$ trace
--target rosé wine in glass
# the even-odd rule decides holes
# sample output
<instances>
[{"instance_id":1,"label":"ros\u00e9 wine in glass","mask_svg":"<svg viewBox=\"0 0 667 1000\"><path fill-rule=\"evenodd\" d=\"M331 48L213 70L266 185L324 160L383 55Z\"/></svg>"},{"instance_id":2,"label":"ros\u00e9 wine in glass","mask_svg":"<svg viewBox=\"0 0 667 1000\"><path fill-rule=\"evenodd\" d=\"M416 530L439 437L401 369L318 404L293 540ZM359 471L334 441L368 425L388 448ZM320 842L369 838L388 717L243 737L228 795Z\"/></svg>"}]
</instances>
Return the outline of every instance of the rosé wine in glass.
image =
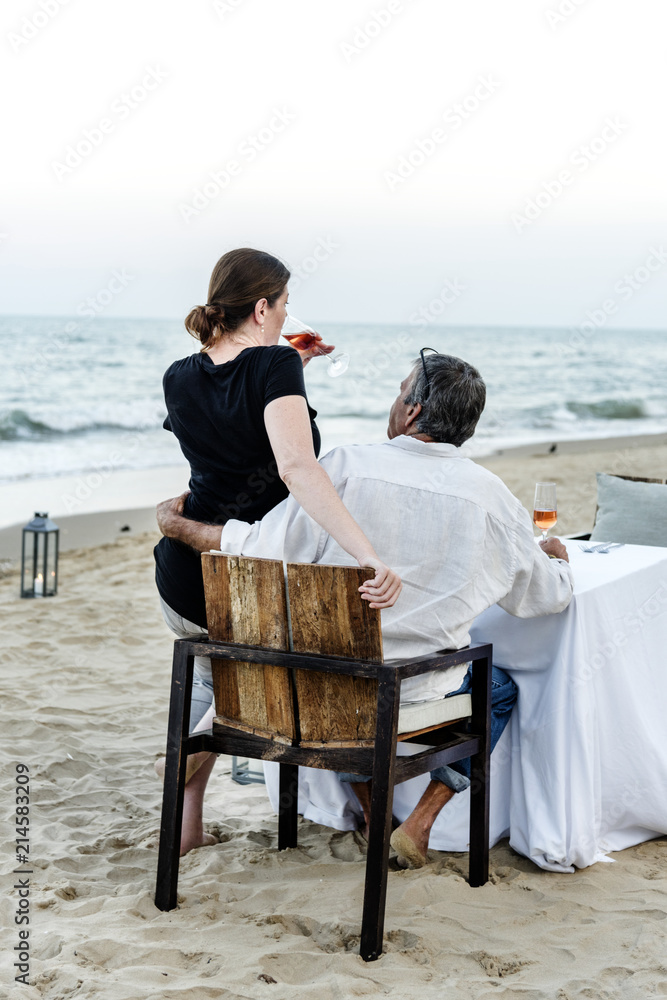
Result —
<instances>
[{"instance_id":1,"label":"ros\u00e9 wine in glass","mask_svg":"<svg viewBox=\"0 0 667 1000\"><path fill-rule=\"evenodd\" d=\"M298 350L308 350L315 341L315 331L310 327L294 317L288 314L282 328L281 334L294 347ZM349 354L341 353L333 357L325 354L328 364L327 372L330 377L336 377L342 374L347 370L350 359Z\"/></svg>"},{"instance_id":2,"label":"ros\u00e9 wine in glass","mask_svg":"<svg viewBox=\"0 0 667 1000\"><path fill-rule=\"evenodd\" d=\"M537 483L535 491L533 521L536 526L542 533L542 539L544 542L547 538L547 533L550 528L554 527L557 522L557 514L556 483Z\"/></svg>"}]
</instances>

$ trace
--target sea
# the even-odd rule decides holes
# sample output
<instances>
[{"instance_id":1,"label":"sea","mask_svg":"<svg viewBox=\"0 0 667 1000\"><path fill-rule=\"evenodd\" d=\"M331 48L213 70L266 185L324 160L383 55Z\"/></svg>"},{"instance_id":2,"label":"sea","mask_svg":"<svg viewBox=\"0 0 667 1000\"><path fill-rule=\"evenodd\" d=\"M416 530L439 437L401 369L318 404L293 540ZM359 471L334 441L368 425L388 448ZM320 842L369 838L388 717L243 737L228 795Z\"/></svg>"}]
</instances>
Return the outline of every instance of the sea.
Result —
<instances>
[{"instance_id":1,"label":"sea","mask_svg":"<svg viewBox=\"0 0 667 1000\"><path fill-rule=\"evenodd\" d=\"M318 412L324 452L339 443L384 441L389 409L420 348L428 347L464 358L478 368L487 384L487 406L474 437L464 448L475 457L531 443L656 433L667 431L667 331L570 328L452 327L312 322L326 341L351 357L348 371L336 378L328 377L325 358L313 359L305 373L309 400ZM199 349L177 320L18 316L0 318L0 356L3 360L0 393L0 483L98 470L147 469L181 463L177 441L161 427L166 413L162 392L162 374L173 361Z\"/></svg>"}]
</instances>

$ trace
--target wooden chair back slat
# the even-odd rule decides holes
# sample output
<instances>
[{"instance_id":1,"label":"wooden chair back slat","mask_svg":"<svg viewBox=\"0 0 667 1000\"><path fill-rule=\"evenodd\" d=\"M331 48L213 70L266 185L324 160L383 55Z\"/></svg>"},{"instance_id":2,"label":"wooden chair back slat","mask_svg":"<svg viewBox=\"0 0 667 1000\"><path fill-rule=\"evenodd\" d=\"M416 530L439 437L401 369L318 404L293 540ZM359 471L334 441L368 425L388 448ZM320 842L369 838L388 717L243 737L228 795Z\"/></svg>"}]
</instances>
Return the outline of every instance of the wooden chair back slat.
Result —
<instances>
[{"instance_id":1,"label":"wooden chair back slat","mask_svg":"<svg viewBox=\"0 0 667 1000\"><path fill-rule=\"evenodd\" d=\"M375 735L377 704L377 680L345 675L223 660L212 662L217 723L287 743L298 743L306 747L336 747L372 746ZM361 568L289 563L287 572L293 651L336 656L382 663L380 613L361 600L358 588L374 571ZM283 566L279 561L206 553L202 557L209 634L213 639L283 650L289 649L287 608Z\"/></svg>"},{"instance_id":2,"label":"wooden chair back slat","mask_svg":"<svg viewBox=\"0 0 667 1000\"><path fill-rule=\"evenodd\" d=\"M358 589L363 582L374 576L374 570L368 568L296 563L288 563L287 573L294 652L336 655L382 663L383 657L380 612L370 608L369 602L361 599Z\"/></svg>"},{"instance_id":3,"label":"wooden chair back slat","mask_svg":"<svg viewBox=\"0 0 667 1000\"><path fill-rule=\"evenodd\" d=\"M289 649L287 613L283 566L281 561L204 553L201 558L205 590L209 636L221 641L247 644L285 651ZM297 738L290 671L283 667L214 659L212 666L217 722L248 732L272 738L279 742L292 743Z\"/></svg>"},{"instance_id":4,"label":"wooden chair back slat","mask_svg":"<svg viewBox=\"0 0 667 1000\"><path fill-rule=\"evenodd\" d=\"M383 662L380 611L369 608L369 602L361 600L358 589L362 582L374 574L372 570L355 567L303 564L288 564L287 575L294 651L346 657L375 662ZM377 703L377 684L375 680L340 674L294 670L298 708L301 745L307 747L334 746L343 747L372 745L375 735Z\"/></svg>"}]
</instances>

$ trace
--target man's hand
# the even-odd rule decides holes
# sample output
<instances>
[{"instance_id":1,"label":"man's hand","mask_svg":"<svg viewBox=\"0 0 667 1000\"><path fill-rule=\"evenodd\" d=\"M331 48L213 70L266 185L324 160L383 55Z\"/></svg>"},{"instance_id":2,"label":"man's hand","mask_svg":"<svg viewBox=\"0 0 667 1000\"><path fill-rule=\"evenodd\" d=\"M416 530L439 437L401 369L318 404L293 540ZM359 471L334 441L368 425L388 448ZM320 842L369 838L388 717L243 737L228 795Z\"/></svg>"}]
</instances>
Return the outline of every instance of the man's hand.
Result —
<instances>
[{"instance_id":1,"label":"man's hand","mask_svg":"<svg viewBox=\"0 0 667 1000\"><path fill-rule=\"evenodd\" d=\"M176 538L179 537L180 522L183 518L183 511L185 502L190 492L186 491L178 497L161 502L157 507L156 514L158 526L162 534L168 537Z\"/></svg>"},{"instance_id":2,"label":"man's hand","mask_svg":"<svg viewBox=\"0 0 667 1000\"><path fill-rule=\"evenodd\" d=\"M569 562L569 557L566 548L558 538L554 537L550 537L545 540L540 540L538 544L546 554L565 561Z\"/></svg>"},{"instance_id":3,"label":"man's hand","mask_svg":"<svg viewBox=\"0 0 667 1000\"><path fill-rule=\"evenodd\" d=\"M184 503L190 492L186 491L178 497L164 501L157 506L156 511L157 520L160 531L167 537L175 539L191 547L199 552L203 552L220 549L222 524L213 525L191 520L183 515Z\"/></svg>"}]
</instances>

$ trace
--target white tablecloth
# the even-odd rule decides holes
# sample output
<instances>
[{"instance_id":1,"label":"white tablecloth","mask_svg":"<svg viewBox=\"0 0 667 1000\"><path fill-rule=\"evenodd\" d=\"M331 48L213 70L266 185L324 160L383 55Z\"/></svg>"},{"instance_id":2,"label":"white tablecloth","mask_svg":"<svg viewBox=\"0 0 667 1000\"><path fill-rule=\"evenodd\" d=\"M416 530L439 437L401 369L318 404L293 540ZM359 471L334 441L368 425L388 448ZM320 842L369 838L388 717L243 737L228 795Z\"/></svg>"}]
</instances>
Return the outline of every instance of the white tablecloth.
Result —
<instances>
[{"instance_id":1,"label":"white tablecloth","mask_svg":"<svg viewBox=\"0 0 667 1000\"><path fill-rule=\"evenodd\" d=\"M519 687L519 700L507 728L492 755L491 845L509 832L511 846L544 869L569 872L604 859L606 852L619 850L667 832L667 549L627 545L606 555L583 554L575 541L567 544L576 583L572 604L562 614L527 620L514 618L495 606L476 619L471 641L492 641L495 662L511 675ZM356 828L357 800L330 772L301 767L299 811L310 820L344 830ZM468 847L468 792L457 794L441 813L431 833L431 848L464 852ZM409 814L429 781L427 774L399 785L395 790L394 813L401 821ZM278 765L264 764L269 795L276 809Z\"/></svg>"}]
</instances>

